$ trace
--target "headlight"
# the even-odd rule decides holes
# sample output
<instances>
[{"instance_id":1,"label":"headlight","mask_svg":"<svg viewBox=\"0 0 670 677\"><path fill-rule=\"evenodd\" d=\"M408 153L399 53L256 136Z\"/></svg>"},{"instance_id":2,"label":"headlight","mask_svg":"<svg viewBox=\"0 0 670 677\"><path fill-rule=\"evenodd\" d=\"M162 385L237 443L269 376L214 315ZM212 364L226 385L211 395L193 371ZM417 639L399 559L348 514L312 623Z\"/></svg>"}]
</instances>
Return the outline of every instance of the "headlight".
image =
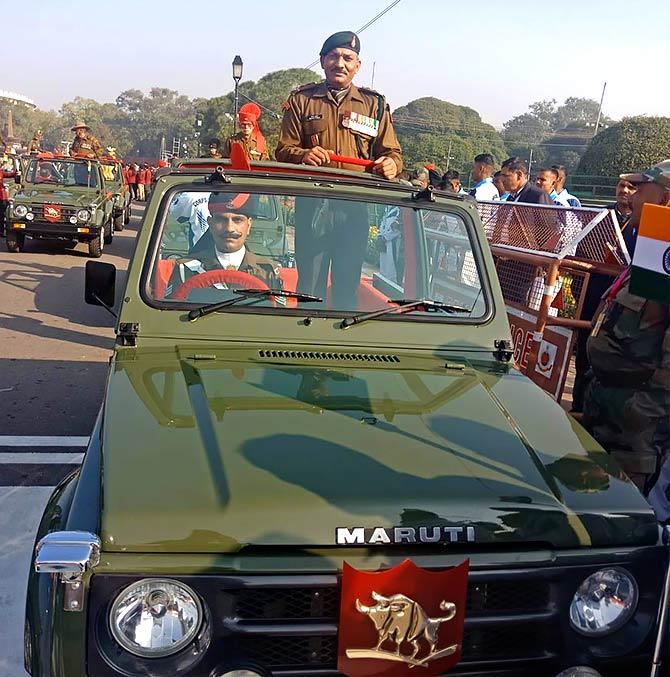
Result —
<instances>
[{"instance_id":1,"label":"headlight","mask_svg":"<svg viewBox=\"0 0 670 677\"><path fill-rule=\"evenodd\" d=\"M20 205L15 205L13 209L13 215L17 217L18 218L24 218L26 215L28 211L27 207L25 205L19 204Z\"/></svg>"},{"instance_id":2,"label":"headlight","mask_svg":"<svg viewBox=\"0 0 670 677\"><path fill-rule=\"evenodd\" d=\"M188 587L176 581L164 579L144 579L125 588L115 600L110 611L109 622L112 634L117 642L126 650L136 655L144 657L164 657L180 651L194 639L200 628L203 616L201 603L195 593Z\"/></svg>"},{"instance_id":3,"label":"headlight","mask_svg":"<svg viewBox=\"0 0 670 677\"><path fill-rule=\"evenodd\" d=\"M570 606L570 623L573 629L582 634L592 636L602 636L613 632L625 624L634 613L638 600L638 587L632 575L622 568L614 567L600 570L585 579L576 592Z\"/></svg>"},{"instance_id":4,"label":"headlight","mask_svg":"<svg viewBox=\"0 0 670 677\"><path fill-rule=\"evenodd\" d=\"M85 209L81 209L76 212L77 221L78 220L83 222L87 222L89 221L91 217L91 213L89 210Z\"/></svg>"}]
</instances>

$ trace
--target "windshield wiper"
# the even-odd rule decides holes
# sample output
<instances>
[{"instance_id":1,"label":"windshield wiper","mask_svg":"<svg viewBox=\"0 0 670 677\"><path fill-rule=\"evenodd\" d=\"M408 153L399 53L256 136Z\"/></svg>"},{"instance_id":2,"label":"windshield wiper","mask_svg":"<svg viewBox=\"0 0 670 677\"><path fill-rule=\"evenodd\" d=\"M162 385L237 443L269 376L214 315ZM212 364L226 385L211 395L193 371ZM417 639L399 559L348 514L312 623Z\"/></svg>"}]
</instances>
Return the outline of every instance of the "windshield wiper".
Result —
<instances>
[{"instance_id":1,"label":"windshield wiper","mask_svg":"<svg viewBox=\"0 0 670 677\"><path fill-rule=\"evenodd\" d=\"M467 313L472 312L468 309L427 299L391 299L386 302L395 306L383 309L343 319L340 325L340 329L346 329L354 325L389 314L395 313L402 314L420 308L425 312L432 312L443 311L451 314L460 312Z\"/></svg>"},{"instance_id":2,"label":"windshield wiper","mask_svg":"<svg viewBox=\"0 0 670 677\"><path fill-rule=\"evenodd\" d=\"M226 307L232 306L242 301L250 298L255 301L259 301L270 296L274 296L294 299L299 302L311 302L318 303L324 300L315 296L279 289L269 289L238 289L230 290L239 296L214 303L206 304L188 312L188 321L194 321L199 318L217 311Z\"/></svg>"}]
</instances>

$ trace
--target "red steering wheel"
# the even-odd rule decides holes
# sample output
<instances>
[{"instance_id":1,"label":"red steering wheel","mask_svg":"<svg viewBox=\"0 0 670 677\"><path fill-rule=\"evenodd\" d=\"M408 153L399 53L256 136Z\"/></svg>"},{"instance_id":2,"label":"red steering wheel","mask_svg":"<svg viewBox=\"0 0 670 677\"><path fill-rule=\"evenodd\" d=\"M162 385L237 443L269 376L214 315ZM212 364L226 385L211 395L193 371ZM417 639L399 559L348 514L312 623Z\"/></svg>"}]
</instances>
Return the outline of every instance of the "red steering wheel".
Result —
<instances>
[{"instance_id":1,"label":"red steering wheel","mask_svg":"<svg viewBox=\"0 0 670 677\"><path fill-rule=\"evenodd\" d=\"M186 300L193 289L200 288L207 288L213 286L217 283L222 283L231 286L249 289L255 289L264 290L270 288L262 280L250 274L237 270L216 269L197 274L187 280L173 293L171 298L175 300Z\"/></svg>"}]
</instances>

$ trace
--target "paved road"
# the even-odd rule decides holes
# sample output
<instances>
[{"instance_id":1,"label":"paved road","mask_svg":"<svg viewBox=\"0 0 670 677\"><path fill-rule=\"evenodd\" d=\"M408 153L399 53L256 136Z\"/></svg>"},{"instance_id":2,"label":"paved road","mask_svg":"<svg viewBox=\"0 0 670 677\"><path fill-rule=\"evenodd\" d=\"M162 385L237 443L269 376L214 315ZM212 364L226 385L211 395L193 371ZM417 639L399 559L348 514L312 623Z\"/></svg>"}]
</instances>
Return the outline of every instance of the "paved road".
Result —
<instances>
[{"instance_id":1,"label":"paved road","mask_svg":"<svg viewBox=\"0 0 670 677\"><path fill-rule=\"evenodd\" d=\"M113 339L114 318L103 308L85 305L83 301L84 267L88 257L84 245L66 253L56 244L28 241L25 253L9 255L0 239L0 545L0 610L4 618L0 641L0 677L24 675L22 638L25 586L35 531L44 505L55 484L79 463L101 401ZM117 298L125 283L125 272L134 247L135 237L143 208L134 206L132 221L123 232L116 233L112 244L105 247L102 259L117 266Z\"/></svg>"}]
</instances>

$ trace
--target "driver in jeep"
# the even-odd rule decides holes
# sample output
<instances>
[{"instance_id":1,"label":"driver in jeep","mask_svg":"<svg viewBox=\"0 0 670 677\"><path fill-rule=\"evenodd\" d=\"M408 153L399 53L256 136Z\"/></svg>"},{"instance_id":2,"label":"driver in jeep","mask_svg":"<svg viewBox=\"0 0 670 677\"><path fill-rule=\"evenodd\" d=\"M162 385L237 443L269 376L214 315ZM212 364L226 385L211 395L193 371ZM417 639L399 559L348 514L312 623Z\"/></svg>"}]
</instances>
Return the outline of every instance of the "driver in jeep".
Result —
<instances>
[{"instance_id":1,"label":"driver in jeep","mask_svg":"<svg viewBox=\"0 0 670 677\"><path fill-rule=\"evenodd\" d=\"M209 228L192 249L189 256L178 260L167 286L166 296L183 295L184 290L194 287L211 286L234 288L282 288L279 269L271 259L253 254L245 244L252 226L253 216L257 211L257 196L243 193L237 194L212 192L208 201L210 215L207 219ZM217 274L203 275L211 271L222 271ZM198 275L204 276L196 279Z\"/></svg>"}]
</instances>

